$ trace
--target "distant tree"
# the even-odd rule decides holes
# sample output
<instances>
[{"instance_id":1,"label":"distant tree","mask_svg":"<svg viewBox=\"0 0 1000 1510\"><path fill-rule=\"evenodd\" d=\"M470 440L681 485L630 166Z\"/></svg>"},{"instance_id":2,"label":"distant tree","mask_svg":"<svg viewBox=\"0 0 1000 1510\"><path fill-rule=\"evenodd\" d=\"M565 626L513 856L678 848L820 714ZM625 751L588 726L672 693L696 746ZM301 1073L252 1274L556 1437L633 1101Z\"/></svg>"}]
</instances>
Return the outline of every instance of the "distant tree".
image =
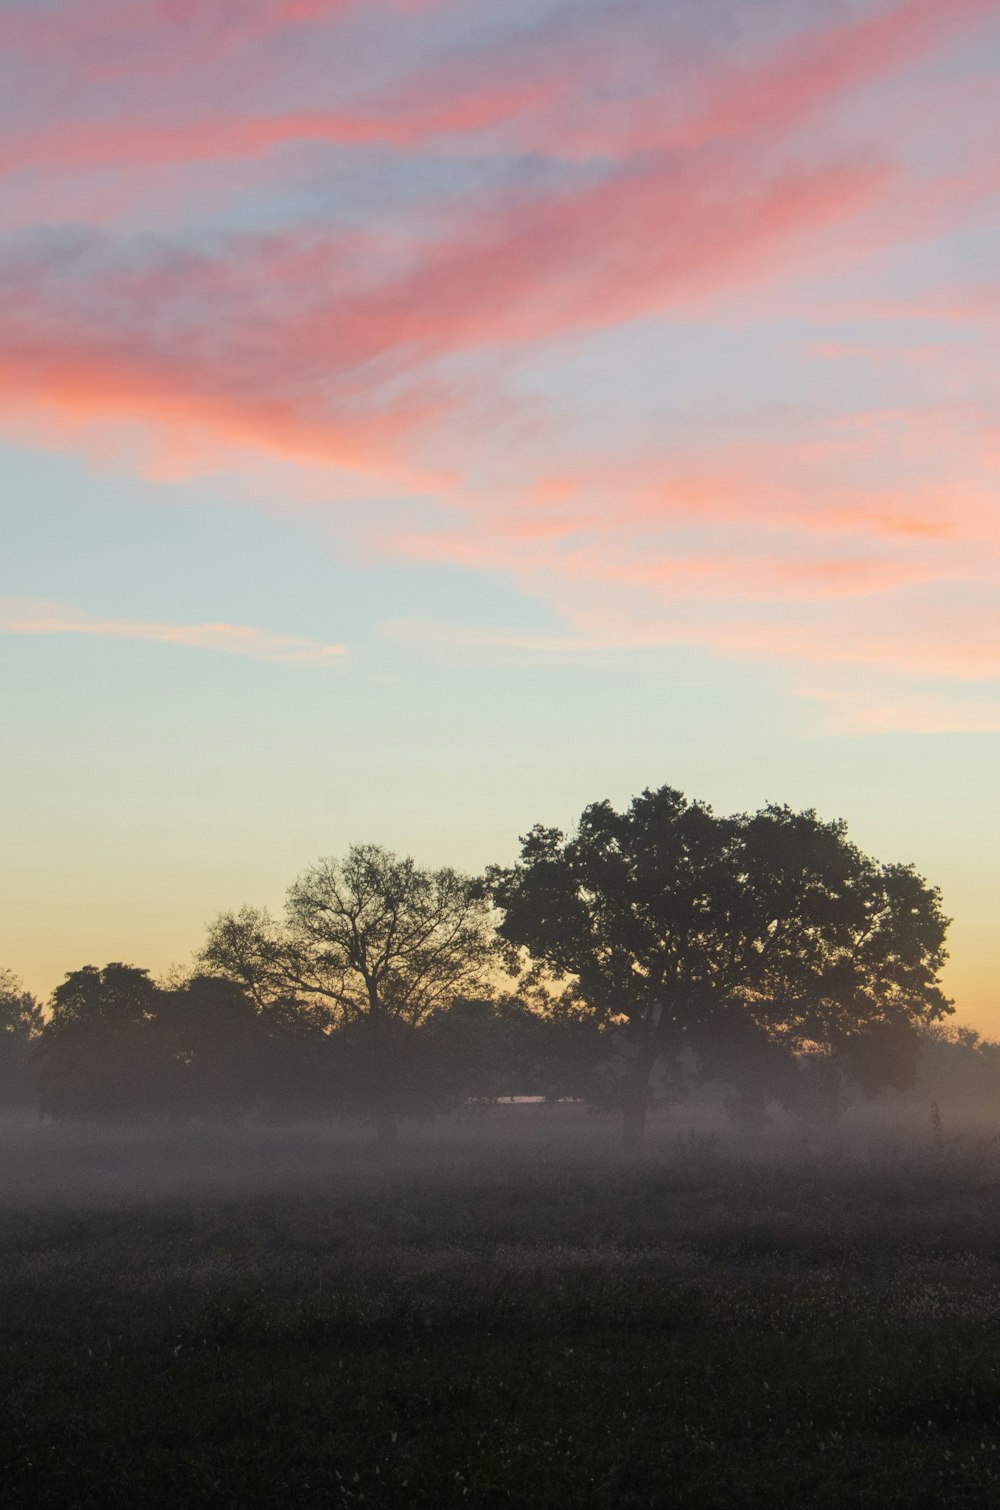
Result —
<instances>
[{"instance_id":1,"label":"distant tree","mask_svg":"<svg viewBox=\"0 0 1000 1510\"><path fill-rule=\"evenodd\" d=\"M558 1001L528 1000L511 994L498 997L456 998L449 1006L433 1011L422 1028L421 1037L429 1052L424 1056L443 1089L443 1099L453 1105L469 1102L490 1103L502 1097L524 1095L582 1098L591 1090L594 1077L604 1056L602 1042L593 1020L577 1011L565 1009Z\"/></svg>"},{"instance_id":2,"label":"distant tree","mask_svg":"<svg viewBox=\"0 0 1000 1510\"><path fill-rule=\"evenodd\" d=\"M32 1098L32 1052L41 1032L44 1020L39 1003L24 987L23 982L9 970L0 969L0 1105L7 1108L26 1106Z\"/></svg>"},{"instance_id":3,"label":"distant tree","mask_svg":"<svg viewBox=\"0 0 1000 1510\"><path fill-rule=\"evenodd\" d=\"M160 992L149 1037L150 1047L162 1066L162 1105L173 1114L231 1117L255 1108L263 1109L270 1100L265 1035L255 1004L241 988L229 980L197 975L170 990Z\"/></svg>"},{"instance_id":4,"label":"distant tree","mask_svg":"<svg viewBox=\"0 0 1000 1510\"><path fill-rule=\"evenodd\" d=\"M751 815L716 816L710 807L667 787L645 791L622 813L605 801L587 807L573 836L537 825L523 840L519 864L489 871L489 892L502 917L498 932L510 948L564 977L599 1021L622 1023L632 1045L621 1089L627 1142L639 1143L644 1133L653 1067L660 1058L688 1047L724 1059L727 1045L779 1043L791 1052L817 1048L852 1058L861 1072L901 1074L917 1028L952 1011L939 985L947 926L938 895L909 865L878 865L849 841L843 821L823 822L812 812L770 805Z\"/></svg>"},{"instance_id":5,"label":"distant tree","mask_svg":"<svg viewBox=\"0 0 1000 1510\"><path fill-rule=\"evenodd\" d=\"M457 995L472 994L480 987L493 949L488 907L474 881L450 869L426 870L375 845L355 845L343 860L325 858L303 873L288 891L283 920L279 923L264 912L248 908L220 916L211 927L201 959L205 967L240 984L262 1005L292 994L323 1010L353 1053L364 1095L374 1116L380 1142L391 1145L397 1138L398 1115L414 1103L417 1056L414 1030L434 1011Z\"/></svg>"},{"instance_id":6,"label":"distant tree","mask_svg":"<svg viewBox=\"0 0 1000 1510\"><path fill-rule=\"evenodd\" d=\"M117 1119L134 1116L160 1103L163 1093L163 1059L153 1050L156 1039L152 1031L163 994L146 970L115 961L102 968L90 965L69 973L52 994L49 1019L40 1038L38 1079L40 1109L45 1115Z\"/></svg>"},{"instance_id":7,"label":"distant tree","mask_svg":"<svg viewBox=\"0 0 1000 1510\"><path fill-rule=\"evenodd\" d=\"M148 970L116 962L100 967L89 965L69 973L52 994L50 1021L56 1028L96 1025L112 1028L140 1025L154 1017L161 990L150 977Z\"/></svg>"},{"instance_id":8,"label":"distant tree","mask_svg":"<svg viewBox=\"0 0 1000 1510\"><path fill-rule=\"evenodd\" d=\"M266 1002L256 1010L259 1032L258 1053L262 1059L260 1080L262 1108L271 1116L296 1118L329 1115L330 1109L345 1100L349 1091L349 1054L343 1052L335 1034L330 1032L328 1014L300 997L289 994Z\"/></svg>"},{"instance_id":9,"label":"distant tree","mask_svg":"<svg viewBox=\"0 0 1000 1510\"><path fill-rule=\"evenodd\" d=\"M981 1114L994 1115L1000 1102L1000 1042L982 1037L978 1031L966 1026L944 1026L935 1024L920 1034L916 1090L927 1103L935 1102L948 1108L975 1109Z\"/></svg>"},{"instance_id":10,"label":"distant tree","mask_svg":"<svg viewBox=\"0 0 1000 1510\"><path fill-rule=\"evenodd\" d=\"M60 1118L134 1119L147 1116L212 1118L301 1113L330 1098L331 1060L327 1035L307 1006L293 999L275 999L262 1009L234 980L201 974L163 986L138 967L117 963L73 971L53 995L50 1018L38 1042L38 1097L43 1114Z\"/></svg>"}]
</instances>

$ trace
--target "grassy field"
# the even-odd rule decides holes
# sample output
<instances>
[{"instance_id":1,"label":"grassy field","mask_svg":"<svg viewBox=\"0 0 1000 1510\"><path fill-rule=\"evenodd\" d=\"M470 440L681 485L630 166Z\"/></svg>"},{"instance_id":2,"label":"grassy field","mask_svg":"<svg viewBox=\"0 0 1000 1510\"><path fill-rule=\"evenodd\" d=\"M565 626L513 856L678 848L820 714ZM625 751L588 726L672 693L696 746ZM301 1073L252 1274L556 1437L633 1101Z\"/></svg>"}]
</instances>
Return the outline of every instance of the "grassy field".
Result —
<instances>
[{"instance_id":1,"label":"grassy field","mask_svg":"<svg viewBox=\"0 0 1000 1510\"><path fill-rule=\"evenodd\" d=\"M501 1140L463 1129L418 1140L391 1165L380 1164L362 1141L317 1134L134 1135L130 1140L64 1129L9 1134L2 1150L0 1504L69 1507L342 1505L594 1507L685 1506L980 1506L1000 1503L1000 1184L995 1145L986 1139L744 1154L716 1150L709 1137L664 1134L642 1161L618 1161L605 1128L570 1139L513 1133Z\"/></svg>"}]
</instances>

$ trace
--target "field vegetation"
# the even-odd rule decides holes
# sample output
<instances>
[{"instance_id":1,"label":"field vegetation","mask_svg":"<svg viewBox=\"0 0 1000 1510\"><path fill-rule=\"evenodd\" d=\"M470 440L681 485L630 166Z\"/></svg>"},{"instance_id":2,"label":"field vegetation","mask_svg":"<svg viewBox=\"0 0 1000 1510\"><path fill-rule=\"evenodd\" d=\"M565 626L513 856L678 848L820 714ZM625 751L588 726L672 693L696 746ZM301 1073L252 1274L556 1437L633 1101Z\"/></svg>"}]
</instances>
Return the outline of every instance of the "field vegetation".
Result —
<instances>
[{"instance_id":1,"label":"field vegetation","mask_svg":"<svg viewBox=\"0 0 1000 1510\"><path fill-rule=\"evenodd\" d=\"M807 1143L776 1130L749 1143L701 1106L686 1120L655 1117L643 1156L616 1156L598 1117L571 1106L527 1106L463 1113L424 1128L390 1161L361 1134L327 1125L265 1130L9 1125L0 1172L3 1205L0 1358L6 1409L0 1422L0 1503L59 1507L343 1505L392 1506L929 1506L994 1504L1000 1496L1000 1181L996 1139L984 1124L949 1131L950 1112L871 1112Z\"/></svg>"}]
</instances>

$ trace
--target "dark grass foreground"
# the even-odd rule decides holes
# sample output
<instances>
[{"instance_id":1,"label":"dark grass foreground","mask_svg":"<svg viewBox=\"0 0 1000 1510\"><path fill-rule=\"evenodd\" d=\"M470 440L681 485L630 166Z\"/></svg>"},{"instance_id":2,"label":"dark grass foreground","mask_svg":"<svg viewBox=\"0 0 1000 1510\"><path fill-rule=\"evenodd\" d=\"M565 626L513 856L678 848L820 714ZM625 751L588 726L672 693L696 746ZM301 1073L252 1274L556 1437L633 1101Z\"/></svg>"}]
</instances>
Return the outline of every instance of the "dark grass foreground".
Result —
<instances>
[{"instance_id":1,"label":"dark grass foreground","mask_svg":"<svg viewBox=\"0 0 1000 1510\"><path fill-rule=\"evenodd\" d=\"M80 1207L16 1202L4 1216L2 1244L0 1504L56 1507L477 1506L927 1507L1000 1505L1000 1184L992 1152L756 1166L677 1157L629 1166L579 1156L379 1167L362 1159L331 1173L327 1193L172 1196Z\"/></svg>"}]
</instances>

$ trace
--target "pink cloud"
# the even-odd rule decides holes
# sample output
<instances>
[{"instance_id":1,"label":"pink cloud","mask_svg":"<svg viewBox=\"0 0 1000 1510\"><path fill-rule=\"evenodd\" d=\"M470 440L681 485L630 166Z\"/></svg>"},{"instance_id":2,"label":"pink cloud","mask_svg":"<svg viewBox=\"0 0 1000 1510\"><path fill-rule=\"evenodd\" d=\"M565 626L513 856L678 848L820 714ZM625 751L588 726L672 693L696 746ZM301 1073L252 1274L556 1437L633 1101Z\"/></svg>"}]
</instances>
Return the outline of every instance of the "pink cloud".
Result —
<instances>
[{"instance_id":1,"label":"pink cloud","mask_svg":"<svg viewBox=\"0 0 1000 1510\"><path fill-rule=\"evenodd\" d=\"M994 281L976 282L963 280L961 285L939 286L907 298L872 298L844 303L816 312L818 318L841 322L850 321L879 324L937 323L958 325L1000 318L1000 284Z\"/></svg>"},{"instance_id":2,"label":"pink cloud","mask_svg":"<svg viewBox=\"0 0 1000 1510\"><path fill-rule=\"evenodd\" d=\"M333 22L364 6L365 0L255 0L252 6L240 0L121 0L95 0L83 7L68 0L45 8L31 4L6 8L0 15L0 41L6 48L47 58L67 56L98 77L114 76L118 65L130 72L176 73L192 60L202 63L249 44L264 42L283 29ZM384 0L385 8L406 11L432 7L442 0Z\"/></svg>"},{"instance_id":3,"label":"pink cloud","mask_svg":"<svg viewBox=\"0 0 1000 1510\"><path fill-rule=\"evenodd\" d=\"M855 673L847 684L842 681L820 686L801 680L796 687L797 696L817 704L829 729L840 735L861 736L903 732L923 735L1000 733L1000 703L986 704L958 696L953 685L942 689L940 685L915 691L904 689L880 679L867 678L862 685Z\"/></svg>"},{"instance_id":4,"label":"pink cloud","mask_svg":"<svg viewBox=\"0 0 1000 1510\"><path fill-rule=\"evenodd\" d=\"M912 425L897 415L882 415L877 439L871 435L879 416L814 419L806 431L748 441L719 435L707 446L679 442L659 452L597 453L529 486L492 520L489 527L514 542L627 533L643 534L693 525L724 529L728 537L741 524L763 539L783 536L864 538L883 542L948 541L974 525L973 539L990 517L995 480L990 472L970 467L967 448L979 427L959 426L954 413L947 417L952 435L961 445L926 444L937 419L925 413ZM928 454L929 475L899 475L901 462L912 464L922 449ZM963 497L963 509L955 510L956 493Z\"/></svg>"},{"instance_id":5,"label":"pink cloud","mask_svg":"<svg viewBox=\"0 0 1000 1510\"><path fill-rule=\"evenodd\" d=\"M392 542L401 553L517 573L522 579L627 582L686 596L715 591L728 600L865 596L923 582L965 579L972 575L1000 578L995 501L1000 480L1000 460L987 415L947 405L934 409L805 418L750 439L728 436L723 422L707 442L688 437L645 454L635 445L617 455L608 447L567 461L562 471L534 476L473 502L452 524L398 534Z\"/></svg>"},{"instance_id":6,"label":"pink cloud","mask_svg":"<svg viewBox=\"0 0 1000 1510\"><path fill-rule=\"evenodd\" d=\"M801 698L828 698L833 725L842 732L890 729L989 729L1000 723L1000 635L991 631L1000 620L1000 534L996 514L1000 445L991 451L984 413L944 405L939 411L870 413L796 426L794 433L717 447L714 455L693 448L616 460L605 455L540 478L522 494L471 511L451 527L396 535L394 544L404 557L502 573L531 598L546 604L558 627L546 633L420 622L390 626L391 633L469 656L601 658L673 646L770 668ZM954 693L961 685L984 689L972 702Z\"/></svg>"},{"instance_id":7,"label":"pink cloud","mask_svg":"<svg viewBox=\"0 0 1000 1510\"><path fill-rule=\"evenodd\" d=\"M293 461L376 474L387 483L419 492L440 484L442 472L421 471L407 458L402 444L432 412L428 402L382 411L333 411L296 404L277 396L214 392L198 368L158 365L154 353L87 350L85 344L25 345L10 340L0 354L0 392L5 395L7 432L33 433L50 445L84 445L91 428L105 426L105 449L114 450L107 426L126 423L146 428L152 437L144 452L155 460L151 472L163 476L182 475L192 460L194 471L203 470L208 457L224 465L236 453L258 450Z\"/></svg>"},{"instance_id":8,"label":"pink cloud","mask_svg":"<svg viewBox=\"0 0 1000 1510\"><path fill-rule=\"evenodd\" d=\"M830 102L839 103L846 96L910 64L977 23L997 17L994 0L952 0L945 6L938 0L907 0L820 30L804 32L777 55L754 68L736 65L711 82L702 112L695 113L684 134L684 141L740 134L750 126L755 132L785 130Z\"/></svg>"},{"instance_id":9,"label":"pink cloud","mask_svg":"<svg viewBox=\"0 0 1000 1510\"><path fill-rule=\"evenodd\" d=\"M500 572L562 616L566 648L605 641L697 644L714 652L815 663L886 655L905 672L914 650L935 665L933 644L895 632L889 606L912 630L922 592L997 580L996 458L983 423L961 428L959 445L921 409L894 429L879 413L807 414L795 434L730 435L718 402L727 374L712 374L710 445L676 438L623 453L607 428L555 400L544 412L515 387L538 353L634 322L672 317L721 325L787 314L796 282L837 315L820 351L872 368L871 338L841 328L852 300L846 276L981 209L997 169L989 148L967 164L921 169L893 120L877 130L877 87L996 16L995 0L913 0L855 8L846 21L811 8L793 36L729 51L708 41L693 69L659 67L669 52L646 10L567 8L540 28L379 77L345 99L290 98L291 73L262 110L253 94L215 96L199 71L187 91L137 101L136 81L156 71L151 38L174 31L180 55L203 43L207 64L277 28L322 25L349 7L287 1L255 7L170 0L129 11L104 3L78 13L84 51L112 25L124 26L140 60L135 79L109 106L54 112L43 128L0 135L0 162L30 186L115 168L147 195L150 167L184 168L243 158L239 228L155 239L103 233L62 239L47 227L1 264L0 387L8 413L44 426L53 444L78 444L90 432L138 427L157 437L159 469L179 471L193 457L270 456L364 474L372 486L437 502L433 522L354 530L378 554ZM349 230L311 207L269 235L246 229L242 211L257 183L264 205L282 165L246 166L275 147L299 142L387 146L388 176L406 174L372 209L361 195ZM994 664L964 631L940 624L940 666ZM622 69L610 45L624 21L634 23ZM843 111L870 89L863 133ZM939 353L927 351L922 366L949 392ZM442 188L444 153L469 159ZM649 22L651 64L633 67ZM789 608L781 626L766 621L767 607Z\"/></svg>"},{"instance_id":10,"label":"pink cloud","mask_svg":"<svg viewBox=\"0 0 1000 1510\"><path fill-rule=\"evenodd\" d=\"M558 96L549 102L546 118L534 124L551 151L625 157L652 150L694 150L718 143L781 136L873 84L879 84L982 23L996 20L995 0L959 0L951 6L936 0L904 0L825 25L807 25L783 42L721 66L681 76L664 90L662 75L653 90L620 100L589 102L584 110ZM620 34L619 17L610 26Z\"/></svg>"},{"instance_id":11,"label":"pink cloud","mask_svg":"<svg viewBox=\"0 0 1000 1510\"><path fill-rule=\"evenodd\" d=\"M704 88L736 110L730 125L742 137L725 158L669 152L620 165L593 182L529 195L517 192L459 208L405 251L376 231L345 261L344 238L312 233L229 242L218 260L179 257L139 269L98 271L61 295L45 283L44 266L22 281L4 333L11 393L70 415L94 408L107 417L218 430L220 438L368 469L381 447L389 468L425 418L441 421L450 402L429 367L458 353L585 332L778 280L807 262L816 271L827 231L860 218L894 190L899 176L889 162L827 155L818 162L776 167L755 157L748 140L787 129L825 93L833 99L983 12L972 0L933 14L924 0L911 0L873 18L802 37L743 73L744 105L727 68ZM402 93L398 120L325 115L205 120L174 126L149 122L59 125L28 143L28 152L81 163L118 155L141 163L262 148L304 133L342 140L466 128L524 106L524 90L566 90L566 80L531 77L527 86L498 84L499 96L467 89L452 98L419 82ZM401 378L418 382L427 399L397 390L387 402L380 394ZM100 318L86 321L92 303Z\"/></svg>"},{"instance_id":12,"label":"pink cloud","mask_svg":"<svg viewBox=\"0 0 1000 1510\"><path fill-rule=\"evenodd\" d=\"M602 76L630 18L601 11L544 23L507 43L404 74L379 95L355 98L343 110L314 108L249 115L212 109L191 117L154 105L114 116L103 103L96 119L76 116L0 136L0 170L122 166L150 167L256 155L288 142L382 143L409 148L434 136L457 136L513 127L536 152L628 158L653 150L696 150L715 143L779 138L819 111L911 64L924 54L995 14L993 0L908 0L834 25L806 28L778 46L736 64L726 61L703 67L693 78L670 73L671 51L652 33L646 48L662 60L653 88L610 101L602 98ZM351 3L202 6L177 2L150 6L97 5L59 17L58 41L53 17L16 15L7 21L12 48L35 45L58 57L70 42L76 25L83 41L148 37L151 52L159 61L190 45L199 65L232 46L260 40L276 28L328 21L352 9ZM643 33L642 14L632 18L636 46ZM127 53L130 69L136 66L134 46Z\"/></svg>"},{"instance_id":13,"label":"pink cloud","mask_svg":"<svg viewBox=\"0 0 1000 1510\"><path fill-rule=\"evenodd\" d=\"M905 589L961 578L959 570L929 559L912 559L869 550L861 536L849 540L838 554L819 555L803 551L794 540L746 541L692 550L666 539L623 536L619 543L610 530L602 539L570 542L534 542L534 547L501 542L491 535L429 533L397 540L398 551L408 559L455 565L509 574L528 592L559 607L585 589L593 605L627 591L640 623L657 604L668 602L677 605L717 603L741 609L753 604L806 604L887 596Z\"/></svg>"},{"instance_id":14,"label":"pink cloud","mask_svg":"<svg viewBox=\"0 0 1000 1510\"><path fill-rule=\"evenodd\" d=\"M1000 680L1000 634L984 631L980 616L956 623L952 608L901 611L898 603L892 607L882 605L867 619L861 616L813 625L797 623L790 634L788 625L751 623L703 625L687 640L728 656L758 660L772 664L849 665L861 668L874 667L918 678L939 678L963 683Z\"/></svg>"},{"instance_id":15,"label":"pink cloud","mask_svg":"<svg viewBox=\"0 0 1000 1510\"><path fill-rule=\"evenodd\" d=\"M73 419L92 414L180 429L216 430L220 438L303 458L400 471L400 448L424 426L463 404L468 392L436 378L432 364L459 353L577 333L676 306L697 290L745 288L777 277L825 227L860 211L886 186L886 169L874 164L829 164L752 182L739 163L707 186L697 171L660 161L579 191L481 210L428 246L415 263L393 272L391 246L359 263L350 241L291 235L233 243L219 259L181 255L135 269L113 266L62 284L66 260L20 268L1 326L0 387L21 406L29 399ZM622 228L595 243L595 225Z\"/></svg>"},{"instance_id":16,"label":"pink cloud","mask_svg":"<svg viewBox=\"0 0 1000 1510\"><path fill-rule=\"evenodd\" d=\"M225 623L181 624L101 617L60 604L20 598L0 598L0 633L15 635L78 635L172 644L245 656L270 662L322 666L339 663L347 653L343 646L278 634L252 627Z\"/></svg>"},{"instance_id":17,"label":"pink cloud","mask_svg":"<svg viewBox=\"0 0 1000 1510\"><path fill-rule=\"evenodd\" d=\"M164 166L201 164L220 160L256 157L286 144L329 144L339 146L380 144L403 148L421 145L433 137L468 133L507 119L526 109L540 94L567 87L564 81L546 81L538 86L506 80L497 86L441 95L440 89L428 87L424 97L396 93L393 109L314 110L238 116L208 115L176 121L157 121L126 115L111 119L75 120L0 134L0 174L42 169L66 171L130 167L145 173Z\"/></svg>"},{"instance_id":18,"label":"pink cloud","mask_svg":"<svg viewBox=\"0 0 1000 1510\"><path fill-rule=\"evenodd\" d=\"M865 616L839 614L812 622L802 620L770 622L740 614L685 613L621 603L617 612L599 607L591 595L564 606L567 629L545 633L418 620L388 621L383 630L390 639L437 648L444 655L477 661L494 656L504 663L569 659L605 662L669 650L694 652L754 666L808 704L815 704L827 731L843 734L985 732L1000 731L1000 634L984 634L981 618L970 612L955 626L948 609L899 614L875 603Z\"/></svg>"},{"instance_id":19,"label":"pink cloud","mask_svg":"<svg viewBox=\"0 0 1000 1510\"><path fill-rule=\"evenodd\" d=\"M445 623L420 619L388 621L383 629L389 638L422 642L456 650L495 650L525 653L588 655L682 646L772 666L877 668L915 678L974 683L1000 680L1000 633L984 636L979 625L968 620L949 644L937 639L937 623L926 622L921 631L909 620L887 641L885 633L872 634L872 622L837 620L834 632L829 621L808 625L797 619L792 632L788 623L705 615L700 619L651 613L631 615L605 611L594 605L566 614L573 622L566 632L534 633L507 628ZM818 682L798 681L799 695L845 701L851 694L834 691Z\"/></svg>"}]
</instances>

